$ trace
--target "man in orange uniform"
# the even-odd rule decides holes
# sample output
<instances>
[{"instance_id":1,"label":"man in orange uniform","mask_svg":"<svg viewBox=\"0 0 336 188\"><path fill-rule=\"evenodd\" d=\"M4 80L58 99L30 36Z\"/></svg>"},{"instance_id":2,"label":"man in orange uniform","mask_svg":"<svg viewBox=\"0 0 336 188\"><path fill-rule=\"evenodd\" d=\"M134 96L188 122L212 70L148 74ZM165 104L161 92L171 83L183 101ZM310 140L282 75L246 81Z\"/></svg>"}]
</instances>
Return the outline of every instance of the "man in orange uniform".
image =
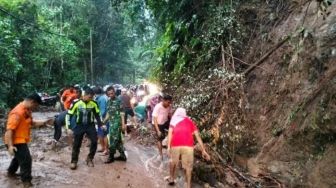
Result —
<instances>
[{"instance_id":1,"label":"man in orange uniform","mask_svg":"<svg viewBox=\"0 0 336 188\"><path fill-rule=\"evenodd\" d=\"M14 156L8 169L8 176L13 177L17 175L15 174L19 167L21 172L21 179L24 185L24 187L28 187L32 186L31 182L32 178L31 172L32 168L32 160L29 149L27 144L30 140L30 131L31 127L39 127L45 125L52 120L37 121L33 120L32 115L32 110L36 109L42 102L40 96L36 93L32 94L27 97L13 109L10 112L8 116L6 133L5 134L5 143L7 147L9 154Z\"/></svg>"},{"instance_id":2,"label":"man in orange uniform","mask_svg":"<svg viewBox=\"0 0 336 188\"><path fill-rule=\"evenodd\" d=\"M78 98L78 95L75 88L72 86L69 87L69 88L64 91L61 97L61 101L63 104L64 105L64 109L66 110L70 109L70 107L73 101Z\"/></svg>"}]
</instances>

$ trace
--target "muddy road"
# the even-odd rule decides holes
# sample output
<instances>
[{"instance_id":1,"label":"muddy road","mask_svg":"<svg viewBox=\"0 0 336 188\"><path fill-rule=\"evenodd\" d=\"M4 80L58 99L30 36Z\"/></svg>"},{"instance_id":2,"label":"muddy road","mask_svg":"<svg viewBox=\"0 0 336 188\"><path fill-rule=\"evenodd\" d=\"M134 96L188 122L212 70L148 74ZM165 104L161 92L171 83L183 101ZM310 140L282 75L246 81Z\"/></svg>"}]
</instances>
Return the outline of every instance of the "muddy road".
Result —
<instances>
[{"instance_id":1,"label":"muddy road","mask_svg":"<svg viewBox=\"0 0 336 188\"><path fill-rule=\"evenodd\" d=\"M53 137L53 127L46 127L48 128L32 129L32 141L29 146L33 161L33 167L32 171L34 187L86 187L90 188L119 187L134 187L139 188L162 187L169 187L163 178L168 175L168 160L167 155L163 162L159 159L155 146L144 146L137 143L131 138L125 138L125 147L127 152L128 158L127 162L117 161L111 164L103 164L107 156L104 156L100 153L96 153L94 160L95 167L92 168L85 165L85 159L89 149L84 142L82 146L77 170L73 171L69 169L71 150L66 141L67 139L65 134L63 134L59 144L57 145L56 149L52 149L50 143ZM5 148L2 147L0 151L0 187L16 188L22 186L19 178L15 179L8 178L6 174L11 158L8 154ZM57 113L46 112L48 113L33 113L34 119L44 119L52 117ZM180 169L178 179L175 187L183 187L183 177ZM202 187L196 184L192 187Z\"/></svg>"}]
</instances>

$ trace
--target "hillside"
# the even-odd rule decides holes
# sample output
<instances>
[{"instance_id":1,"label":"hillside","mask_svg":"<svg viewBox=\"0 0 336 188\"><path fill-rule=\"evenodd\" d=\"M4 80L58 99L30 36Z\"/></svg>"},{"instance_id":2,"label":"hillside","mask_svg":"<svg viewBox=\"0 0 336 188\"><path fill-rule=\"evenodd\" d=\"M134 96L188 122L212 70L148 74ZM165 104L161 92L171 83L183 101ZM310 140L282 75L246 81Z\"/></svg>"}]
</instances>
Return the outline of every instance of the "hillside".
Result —
<instances>
[{"instance_id":1,"label":"hillside","mask_svg":"<svg viewBox=\"0 0 336 188\"><path fill-rule=\"evenodd\" d=\"M230 182L228 178L228 172L220 166L220 158L247 173L248 178L242 181L255 187L263 176L263 186L272 181L275 186L298 187L335 187L336 141L336 49L336 4L323 4L317 1L271 1L267 4L258 1L241 4L237 13L245 27L249 36L245 43L243 53L230 54L223 50L222 57L216 65L209 69L203 69L197 78L186 78L186 82L178 86L175 94L179 105L188 106L194 116L199 117L200 127L204 128L203 136L211 141L210 148L215 151L212 156L218 161L216 170L212 171L212 175L224 180L229 184L239 186L236 181ZM199 93L210 96L202 99ZM237 177L243 178L236 173Z\"/></svg>"}]
</instances>

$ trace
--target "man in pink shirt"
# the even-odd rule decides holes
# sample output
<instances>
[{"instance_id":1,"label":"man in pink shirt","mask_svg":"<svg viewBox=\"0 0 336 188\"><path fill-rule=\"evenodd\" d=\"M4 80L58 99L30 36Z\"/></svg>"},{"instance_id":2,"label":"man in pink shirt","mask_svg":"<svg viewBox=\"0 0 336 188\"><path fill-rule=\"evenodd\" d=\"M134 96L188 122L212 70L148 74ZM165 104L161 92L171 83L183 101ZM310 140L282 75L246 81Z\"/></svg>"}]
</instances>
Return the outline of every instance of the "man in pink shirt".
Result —
<instances>
[{"instance_id":1,"label":"man in pink shirt","mask_svg":"<svg viewBox=\"0 0 336 188\"><path fill-rule=\"evenodd\" d=\"M202 155L206 160L210 160L210 157L206 151L203 143L196 126L191 119L187 116L185 108L178 108L172 117L170 124L168 136L168 151L171 157L170 164L170 176L166 179L169 183L169 185L174 185L175 175L175 170L178 163L181 157L182 166L185 170L186 177L185 179L187 186L187 188L191 188L191 181L193 165L194 157L194 135L201 147Z\"/></svg>"},{"instance_id":2,"label":"man in pink shirt","mask_svg":"<svg viewBox=\"0 0 336 188\"><path fill-rule=\"evenodd\" d=\"M164 95L163 98L162 102L158 103L154 108L152 115L152 123L154 127L156 133L157 139L157 144L160 155L162 160L163 160L162 147L162 142L166 136L166 132L168 131L169 127L170 118L171 114L171 109L172 97L168 95Z\"/></svg>"},{"instance_id":3,"label":"man in pink shirt","mask_svg":"<svg viewBox=\"0 0 336 188\"><path fill-rule=\"evenodd\" d=\"M153 96L149 99L148 98L147 105L147 119L148 123L152 123L152 114L153 110L156 105L157 104L162 101L162 93L158 93L160 94L157 94Z\"/></svg>"}]
</instances>

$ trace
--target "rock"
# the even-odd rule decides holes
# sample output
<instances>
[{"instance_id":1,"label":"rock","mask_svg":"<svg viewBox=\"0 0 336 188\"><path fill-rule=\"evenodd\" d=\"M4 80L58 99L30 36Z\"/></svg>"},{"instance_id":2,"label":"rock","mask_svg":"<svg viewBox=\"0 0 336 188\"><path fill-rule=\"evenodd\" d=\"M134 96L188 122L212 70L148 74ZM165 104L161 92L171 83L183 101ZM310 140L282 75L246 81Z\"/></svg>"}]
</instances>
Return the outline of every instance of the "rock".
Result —
<instances>
[{"instance_id":1,"label":"rock","mask_svg":"<svg viewBox=\"0 0 336 188\"><path fill-rule=\"evenodd\" d=\"M261 169L263 169L263 165L258 163L256 159L254 158L250 158L252 159L247 160L247 166L248 172L249 172L251 176L256 177L258 177L261 173L262 175L264 171Z\"/></svg>"},{"instance_id":2,"label":"rock","mask_svg":"<svg viewBox=\"0 0 336 188\"><path fill-rule=\"evenodd\" d=\"M46 143L46 145L51 145L53 142L53 140L49 139Z\"/></svg>"},{"instance_id":3,"label":"rock","mask_svg":"<svg viewBox=\"0 0 336 188\"><path fill-rule=\"evenodd\" d=\"M217 188L228 188L227 184L226 186L222 183L221 182L217 182L215 186Z\"/></svg>"},{"instance_id":4,"label":"rock","mask_svg":"<svg viewBox=\"0 0 336 188\"><path fill-rule=\"evenodd\" d=\"M211 186L207 183L205 183L203 187L206 188L211 188Z\"/></svg>"},{"instance_id":5,"label":"rock","mask_svg":"<svg viewBox=\"0 0 336 188\"><path fill-rule=\"evenodd\" d=\"M262 121L265 121L267 119L266 116L262 115L258 118Z\"/></svg>"},{"instance_id":6,"label":"rock","mask_svg":"<svg viewBox=\"0 0 336 188\"><path fill-rule=\"evenodd\" d=\"M45 156L41 155L43 156L38 156L38 161L41 161L45 159Z\"/></svg>"}]
</instances>

